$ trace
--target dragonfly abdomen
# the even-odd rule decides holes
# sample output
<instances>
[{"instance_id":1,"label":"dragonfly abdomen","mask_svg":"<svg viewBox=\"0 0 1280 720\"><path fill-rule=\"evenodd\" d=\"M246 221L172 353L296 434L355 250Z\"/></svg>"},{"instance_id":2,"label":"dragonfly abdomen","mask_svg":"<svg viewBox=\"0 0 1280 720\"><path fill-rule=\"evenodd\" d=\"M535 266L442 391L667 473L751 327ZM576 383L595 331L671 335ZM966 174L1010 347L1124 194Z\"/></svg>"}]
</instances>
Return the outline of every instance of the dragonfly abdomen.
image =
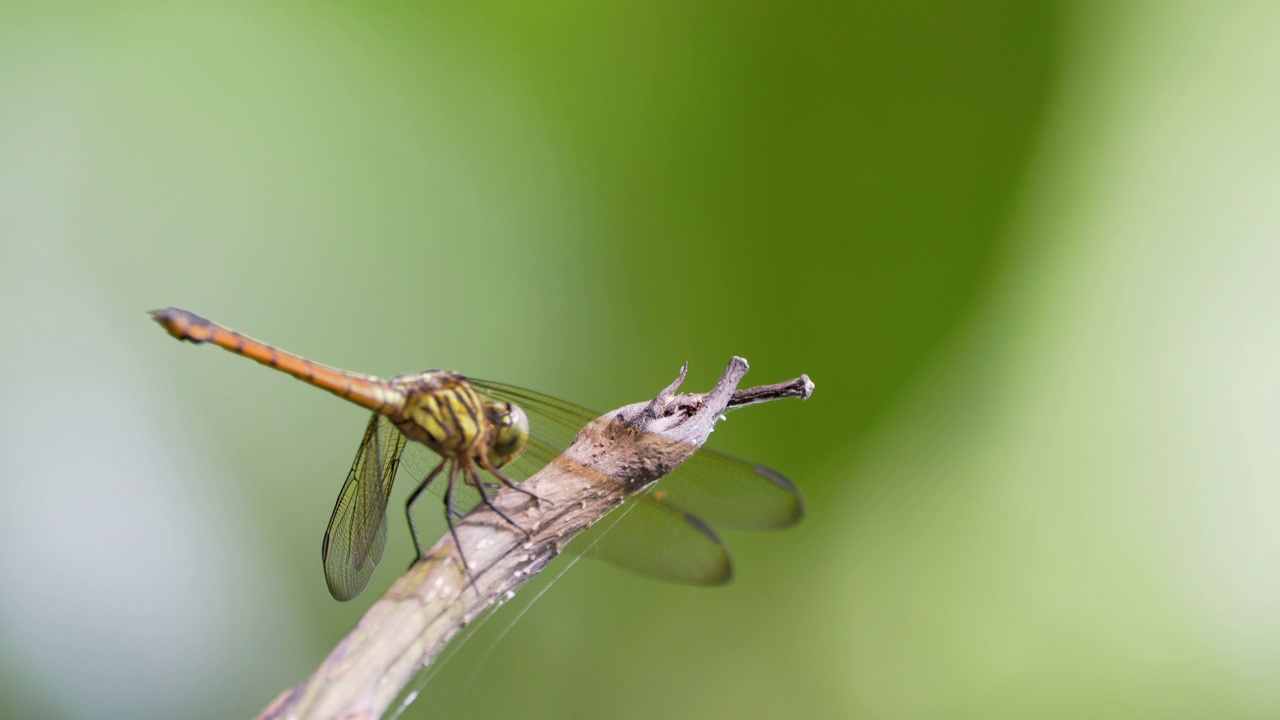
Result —
<instances>
[{"instance_id":1,"label":"dragonfly abdomen","mask_svg":"<svg viewBox=\"0 0 1280 720\"><path fill-rule=\"evenodd\" d=\"M385 414L392 415L402 408L405 398L382 379L341 370L309 361L299 356L266 344L189 312L175 308L152 311L152 317L175 338L198 344L210 343L291 375L309 384L319 387L368 409Z\"/></svg>"}]
</instances>

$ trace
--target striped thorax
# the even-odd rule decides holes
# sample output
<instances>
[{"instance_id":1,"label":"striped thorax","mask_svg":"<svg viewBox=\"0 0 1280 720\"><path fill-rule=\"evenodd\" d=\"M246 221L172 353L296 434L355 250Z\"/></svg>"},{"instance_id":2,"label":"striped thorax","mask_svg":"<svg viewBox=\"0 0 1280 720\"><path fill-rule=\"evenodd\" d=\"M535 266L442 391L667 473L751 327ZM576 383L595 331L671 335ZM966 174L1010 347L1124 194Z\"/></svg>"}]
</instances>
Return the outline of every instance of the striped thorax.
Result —
<instances>
[{"instance_id":1,"label":"striped thorax","mask_svg":"<svg viewBox=\"0 0 1280 720\"><path fill-rule=\"evenodd\" d=\"M499 468L516 459L524 450L528 437L528 422L522 410L515 404L489 400L483 397L458 373L436 370L397 376L389 380L406 398L402 409L391 416L399 429L411 439L423 443L440 455L467 464L474 463L482 467Z\"/></svg>"}]
</instances>

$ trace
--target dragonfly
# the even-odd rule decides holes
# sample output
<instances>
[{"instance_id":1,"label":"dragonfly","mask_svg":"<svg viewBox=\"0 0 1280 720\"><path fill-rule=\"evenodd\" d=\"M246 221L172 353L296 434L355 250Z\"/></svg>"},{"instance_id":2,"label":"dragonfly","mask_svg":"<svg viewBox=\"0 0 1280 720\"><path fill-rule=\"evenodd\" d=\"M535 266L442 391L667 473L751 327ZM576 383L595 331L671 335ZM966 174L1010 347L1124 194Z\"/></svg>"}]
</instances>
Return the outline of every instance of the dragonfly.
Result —
<instances>
[{"instance_id":1,"label":"dragonfly","mask_svg":"<svg viewBox=\"0 0 1280 720\"><path fill-rule=\"evenodd\" d=\"M264 343L183 309L167 308L150 313L176 339L198 344L212 344L280 371L373 412L332 512L321 547L324 572L330 594L339 601L351 600L364 589L382 557L387 537L387 512L392 484L402 468L433 468L418 476L404 508L418 559L424 553L411 510L425 489L442 494L446 524L456 543L458 538L453 521L480 502L520 531L528 533L491 502L491 490L504 485L542 501L519 484L555 458L597 414L574 404L512 385L467 377L453 371L433 370L403 374L387 379L329 367ZM714 527L739 530L777 530L798 523L804 513L804 498L792 482L774 470L704 448L660 482L661 490L636 497L620 520L588 528L589 555L661 580L698 585L723 584L732 577L732 559Z\"/></svg>"}]
</instances>

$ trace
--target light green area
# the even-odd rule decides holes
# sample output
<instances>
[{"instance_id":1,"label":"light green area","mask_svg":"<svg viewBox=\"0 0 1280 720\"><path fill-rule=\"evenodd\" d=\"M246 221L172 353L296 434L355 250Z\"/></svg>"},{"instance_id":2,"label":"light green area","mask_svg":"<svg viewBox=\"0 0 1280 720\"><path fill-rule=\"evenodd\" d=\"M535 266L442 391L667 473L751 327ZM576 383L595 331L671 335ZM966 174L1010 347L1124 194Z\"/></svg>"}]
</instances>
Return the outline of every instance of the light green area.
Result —
<instances>
[{"instance_id":1,"label":"light green area","mask_svg":"<svg viewBox=\"0 0 1280 720\"><path fill-rule=\"evenodd\" d=\"M176 304L327 364L383 375L439 367L523 385L603 410L654 395L689 360L688 389L706 389L734 353L752 361L751 383L811 375L815 397L733 413L712 443L784 470L807 493L810 517L785 534L730 534L739 570L733 586L707 590L662 585L583 561L503 634L518 608L503 607L440 672L404 717L867 717L1270 717L1280 713L1280 534L1274 530L1280 472L1280 204L1280 15L1271 4L1111 3L889 4L488 3L460 6L346 3L7 3L0 6L0 480L0 717L247 717L307 673L411 559L409 538L396 513L386 558L363 597L344 605L329 599L319 563L320 536L367 419L359 409L222 352L174 343L144 313Z\"/></svg>"}]
</instances>

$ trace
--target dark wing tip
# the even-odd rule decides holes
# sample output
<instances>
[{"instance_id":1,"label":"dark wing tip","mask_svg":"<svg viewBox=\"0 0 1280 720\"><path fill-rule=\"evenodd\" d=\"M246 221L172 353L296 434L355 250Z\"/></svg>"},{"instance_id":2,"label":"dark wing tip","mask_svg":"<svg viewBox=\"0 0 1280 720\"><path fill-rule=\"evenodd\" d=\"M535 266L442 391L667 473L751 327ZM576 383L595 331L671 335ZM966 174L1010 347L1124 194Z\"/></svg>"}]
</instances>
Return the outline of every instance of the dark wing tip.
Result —
<instances>
[{"instance_id":1,"label":"dark wing tip","mask_svg":"<svg viewBox=\"0 0 1280 720\"><path fill-rule=\"evenodd\" d=\"M723 574L714 578L709 579L704 585L708 587L714 587L726 585L732 582L734 575L734 566L731 554L726 559L723 570Z\"/></svg>"},{"instance_id":2,"label":"dark wing tip","mask_svg":"<svg viewBox=\"0 0 1280 720\"><path fill-rule=\"evenodd\" d=\"M680 513L687 524L718 546L725 548L723 541L717 533L702 519L688 512L673 507L673 509ZM733 579L734 571L732 556L726 549L724 554L725 561L719 575L700 578L699 584L710 586L725 585Z\"/></svg>"},{"instance_id":3,"label":"dark wing tip","mask_svg":"<svg viewBox=\"0 0 1280 720\"><path fill-rule=\"evenodd\" d=\"M761 465L757 465L753 468L756 474L766 479L785 492L792 498L793 504L786 519L786 524L780 527L790 526L799 522L806 515L806 505L802 493L789 479L771 468Z\"/></svg>"}]
</instances>

